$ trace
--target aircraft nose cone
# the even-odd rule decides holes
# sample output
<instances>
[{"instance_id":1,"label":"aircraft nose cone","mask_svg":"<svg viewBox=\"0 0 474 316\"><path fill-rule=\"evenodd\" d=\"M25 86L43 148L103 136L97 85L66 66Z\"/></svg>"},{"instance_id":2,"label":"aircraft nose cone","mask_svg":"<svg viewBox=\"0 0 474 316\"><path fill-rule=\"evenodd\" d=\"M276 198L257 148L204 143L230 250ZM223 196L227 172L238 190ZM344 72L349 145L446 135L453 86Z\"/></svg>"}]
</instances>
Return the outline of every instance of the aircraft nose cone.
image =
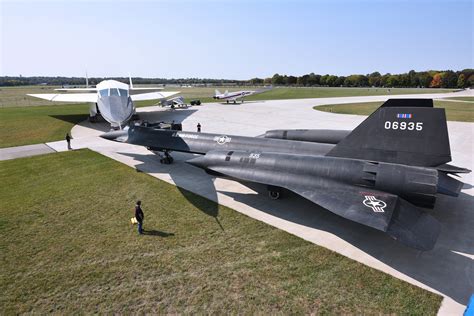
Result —
<instances>
[{"instance_id":1,"label":"aircraft nose cone","mask_svg":"<svg viewBox=\"0 0 474 316\"><path fill-rule=\"evenodd\" d=\"M113 131L102 134L100 137L105 139L120 142L126 142L128 138L128 131L122 130L118 130L120 131Z\"/></svg>"}]
</instances>

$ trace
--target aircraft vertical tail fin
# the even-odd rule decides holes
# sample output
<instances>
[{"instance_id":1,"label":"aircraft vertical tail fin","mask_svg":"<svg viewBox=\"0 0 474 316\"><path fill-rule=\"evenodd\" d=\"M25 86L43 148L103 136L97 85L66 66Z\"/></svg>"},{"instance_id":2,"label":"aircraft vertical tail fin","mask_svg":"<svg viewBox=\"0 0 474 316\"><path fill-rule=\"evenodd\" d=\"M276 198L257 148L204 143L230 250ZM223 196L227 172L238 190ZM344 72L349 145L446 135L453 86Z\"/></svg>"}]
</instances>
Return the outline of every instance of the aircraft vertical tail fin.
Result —
<instances>
[{"instance_id":1,"label":"aircraft vertical tail fin","mask_svg":"<svg viewBox=\"0 0 474 316\"><path fill-rule=\"evenodd\" d=\"M130 89L133 89L133 84L131 75L129 73L129 77Z\"/></svg>"},{"instance_id":2,"label":"aircraft vertical tail fin","mask_svg":"<svg viewBox=\"0 0 474 316\"><path fill-rule=\"evenodd\" d=\"M216 96L221 94L219 90L215 89L215 94Z\"/></svg>"},{"instance_id":3,"label":"aircraft vertical tail fin","mask_svg":"<svg viewBox=\"0 0 474 316\"><path fill-rule=\"evenodd\" d=\"M451 157L445 110L441 108L433 108L433 99L389 99L334 147L326 156L360 159L429 167L437 166L451 161Z\"/></svg>"},{"instance_id":4,"label":"aircraft vertical tail fin","mask_svg":"<svg viewBox=\"0 0 474 316\"><path fill-rule=\"evenodd\" d=\"M86 73L86 88L89 88L88 77L87 70Z\"/></svg>"},{"instance_id":5,"label":"aircraft vertical tail fin","mask_svg":"<svg viewBox=\"0 0 474 316\"><path fill-rule=\"evenodd\" d=\"M226 96L228 95L228 91L227 89L224 93L225 97Z\"/></svg>"}]
</instances>

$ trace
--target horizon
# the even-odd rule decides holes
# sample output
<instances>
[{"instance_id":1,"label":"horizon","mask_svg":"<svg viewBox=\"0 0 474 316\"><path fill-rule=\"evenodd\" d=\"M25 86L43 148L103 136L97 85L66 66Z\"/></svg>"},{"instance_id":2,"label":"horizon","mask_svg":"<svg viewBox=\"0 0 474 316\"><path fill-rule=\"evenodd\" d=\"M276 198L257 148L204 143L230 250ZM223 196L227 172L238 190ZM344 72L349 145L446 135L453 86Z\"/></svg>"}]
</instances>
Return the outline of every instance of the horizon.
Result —
<instances>
[{"instance_id":1,"label":"horizon","mask_svg":"<svg viewBox=\"0 0 474 316\"><path fill-rule=\"evenodd\" d=\"M344 76L359 74L365 75L376 71L382 74L401 74L411 71L450 70L457 71L473 68L472 39L472 1L391 1L383 2L374 0L353 2L341 1L264 1L255 4L249 1L227 2L203 1L198 5L190 1L162 1L118 2L100 1L92 2L74 1L67 3L55 1L1 1L1 33L0 76L85 77L86 71L91 78L129 77L173 79L188 78L239 80L270 77L277 73L281 75L298 76L311 73Z\"/></svg>"}]
</instances>

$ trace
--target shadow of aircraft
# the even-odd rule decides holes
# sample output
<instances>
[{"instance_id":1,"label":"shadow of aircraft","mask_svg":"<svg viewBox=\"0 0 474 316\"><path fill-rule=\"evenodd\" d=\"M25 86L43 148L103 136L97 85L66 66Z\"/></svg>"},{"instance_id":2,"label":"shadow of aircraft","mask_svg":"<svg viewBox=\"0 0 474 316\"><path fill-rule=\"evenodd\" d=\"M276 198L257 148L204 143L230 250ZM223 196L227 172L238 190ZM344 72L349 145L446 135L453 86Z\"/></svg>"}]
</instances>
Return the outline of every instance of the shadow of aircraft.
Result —
<instances>
[{"instance_id":1,"label":"shadow of aircraft","mask_svg":"<svg viewBox=\"0 0 474 316\"><path fill-rule=\"evenodd\" d=\"M214 201L217 201L217 194L212 178L208 176L202 171L203 177L195 178L196 168L183 162L193 157L192 154L172 152L175 161L172 165L162 164L159 161L159 157L151 152L147 155L140 154L119 152L119 154L130 157L139 162L135 167L139 172L152 173L159 173L168 174L176 185L181 194L185 198L200 211L214 219L219 226L221 230L224 230L218 218L219 213L218 209L219 205ZM193 193L185 188L189 188Z\"/></svg>"},{"instance_id":2,"label":"shadow of aircraft","mask_svg":"<svg viewBox=\"0 0 474 316\"><path fill-rule=\"evenodd\" d=\"M51 117L60 120L70 123L74 124L78 124L78 123L88 119L87 118L90 116L87 114L71 114L67 115L48 115Z\"/></svg>"},{"instance_id":3,"label":"shadow of aircraft","mask_svg":"<svg viewBox=\"0 0 474 316\"><path fill-rule=\"evenodd\" d=\"M260 194L244 194L233 192L219 192L268 214L311 228L326 231L335 235L387 265L400 272L440 292L461 304L466 304L470 296L474 291L474 261L465 255L474 255L474 197L463 193L457 198L439 195L435 210L427 210L442 223L442 231L435 247L432 251L424 252L409 248L399 243L384 233L343 218L291 192L286 192L283 199L276 201L268 199L266 186L255 184L241 183L256 191Z\"/></svg>"}]
</instances>

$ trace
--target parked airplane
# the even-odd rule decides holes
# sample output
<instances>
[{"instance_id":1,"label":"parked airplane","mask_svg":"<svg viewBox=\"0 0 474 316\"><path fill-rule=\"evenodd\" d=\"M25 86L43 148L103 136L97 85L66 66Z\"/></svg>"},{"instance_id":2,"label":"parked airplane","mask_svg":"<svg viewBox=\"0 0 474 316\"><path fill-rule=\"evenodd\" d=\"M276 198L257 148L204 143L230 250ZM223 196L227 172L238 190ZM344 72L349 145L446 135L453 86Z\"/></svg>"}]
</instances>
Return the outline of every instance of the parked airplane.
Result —
<instances>
[{"instance_id":1,"label":"parked airplane","mask_svg":"<svg viewBox=\"0 0 474 316\"><path fill-rule=\"evenodd\" d=\"M342 217L384 232L401 243L419 250L429 250L433 248L439 235L441 226L437 219L418 207L433 208L438 194L457 196L463 186L462 182L449 176L470 172L470 170L447 164L451 158L445 110L441 108L433 108L433 101L428 99L390 99L351 132L326 131L318 138L312 131L311 141L248 137L164 130L140 126L131 126L129 130L107 133L101 136L106 139L145 146L156 153L165 152L164 162L172 163L171 151L188 152L202 155L187 162L202 169L213 175L268 185L270 198L279 198L282 189L290 190ZM308 132L302 131L299 135L291 137L308 139ZM319 138L324 142L315 142Z\"/></svg>"},{"instance_id":2,"label":"parked airplane","mask_svg":"<svg viewBox=\"0 0 474 316\"><path fill-rule=\"evenodd\" d=\"M227 89L224 93L220 93L216 88L213 98L215 99L222 100L226 100L226 103L229 103L229 101L233 101L234 105L236 103L238 99L243 99L241 100L242 104L244 101L244 97L265 92L271 90L271 86L270 88L266 88L259 90L245 90L233 92L228 92L228 90Z\"/></svg>"},{"instance_id":3,"label":"parked airplane","mask_svg":"<svg viewBox=\"0 0 474 316\"><path fill-rule=\"evenodd\" d=\"M86 93L45 94L27 94L30 96L56 102L70 102L79 103L86 102L91 103L90 108L90 118L93 122L99 113L113 128L117 127L121 129L132 117L136 111L133 101L154 100L163 100L180 92L179 91L155 92L162 89L161 87L144 87L137 88L133 86L132 80L130 77L130 85L114 80L105 80L97 84L95 88L89 87L86 80L86 88L63 88L54 90L68 92L68 91L81 92ZM156 91L152 92L139 93L145 91Z\"/></svg>"}]
</instances>

